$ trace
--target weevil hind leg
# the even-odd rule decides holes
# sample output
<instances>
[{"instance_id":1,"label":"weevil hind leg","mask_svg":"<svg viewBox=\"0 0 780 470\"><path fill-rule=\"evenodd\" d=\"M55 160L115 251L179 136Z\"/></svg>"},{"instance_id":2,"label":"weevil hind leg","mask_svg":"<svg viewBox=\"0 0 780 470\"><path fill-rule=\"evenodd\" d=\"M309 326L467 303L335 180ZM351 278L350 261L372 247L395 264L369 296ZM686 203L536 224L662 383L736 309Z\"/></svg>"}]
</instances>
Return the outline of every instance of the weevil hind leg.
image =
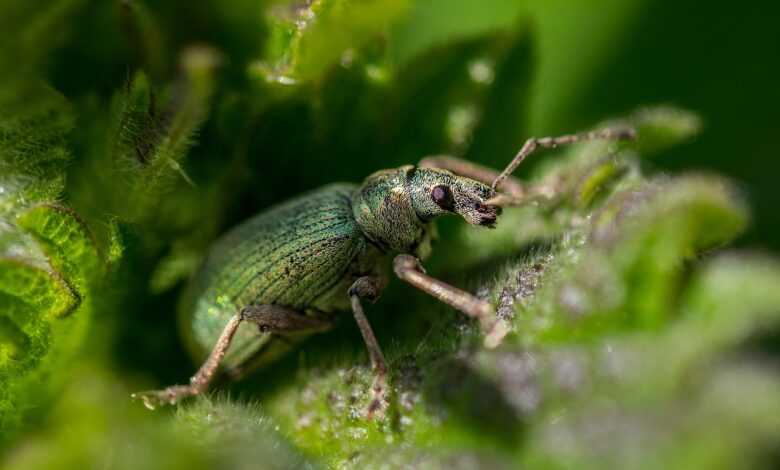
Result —
<instances>
[{"instance_id":1,"label":"weevil hind leg","mask_svg":"<svg viewBox=\"0 0 780 470\"><path fill-rule=\"evenodd\" d=\"M197 395L206 390L213 379L220 363L224 357L238 328L243 320L243 316L240 312L232 317L224 328L218 340L207 359L195 375L191 377L189 385L174 385L161 390L146 391L132 394L132 399L140 399L147 408L154 409L158 406L167 404L172 405L184 398Z\"/></svg>"},{"instance_id":2,"label":"weevil hind leg","mask_svg":"<svg viewBox=\"0 0 780 470\"><path fill-rule=\"evenodd\" d=\"M367 416L370 420L374 415L383 413L387 405L387 381L388 367L381 349L363 310L361 299L373 301L378 297L383 285L382 279L371 276L365 276L357 279L352 285L348 291L354 316L362 335L368 351L374 375L371 391L371 400L367 412Z\"/></svg>"},{"instance_id":3,"label":"weevil hind leg","mask_svg":"<svg viewBox=\"0 0 780 470\"><path fill-rule=\"evenodd\" d=\"M333 324L325 318L311 317L292 309L274 305L256 305L245 307L228 321L215 345L204 363L196 374L191 377L189 385L177 385L168 387L164 389L134 393L132 398L141 400L147 408L152 409L160 405L173 404L187 397L198 395L206 391L213 380L239 326L246 321L257 324L261 333L270 333L284 335L303 333L311 333L328 330Z\"/></svg>"},{"instance_id":4,"label":"weevil hind leg","mask_svg":"<svg viewBox=\"0 0 780 470\"><path fill-rule=\"evenodd\" d=\"M503 320L499 320L496 316L494 307L487 301L480 299L469 293L426 274L419 259L413 256L401 253L394 258L394 270L397 276L402 280L427 293L478 321L485 336L484 343L486 347L493 348L499 345L508 331L508 326Z\"/></svg>"}]
</instances>

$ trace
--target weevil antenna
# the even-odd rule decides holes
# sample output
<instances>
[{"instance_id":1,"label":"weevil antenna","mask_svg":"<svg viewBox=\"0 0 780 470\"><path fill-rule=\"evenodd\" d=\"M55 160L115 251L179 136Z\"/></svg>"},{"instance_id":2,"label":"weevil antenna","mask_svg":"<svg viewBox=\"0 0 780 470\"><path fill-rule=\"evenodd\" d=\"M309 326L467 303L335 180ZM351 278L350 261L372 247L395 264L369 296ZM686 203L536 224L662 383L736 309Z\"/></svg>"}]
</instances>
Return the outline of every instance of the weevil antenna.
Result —
<instances>
[{"instance_id":1,"label":"weevil antenna","mask_svg":"<svg viewBox=\"0 0 780 470\"><path fill-rule=\"evenodd\" d=\"M504 181L514 172L527 156L540 148L555 148L561 145L571 144L579 142L595 140L631 140L636 138L637 133L632 127L617 127L615 128L605 128L597 130L574 134L565 135L556 137L530 138L526 141L519 151L507 166L495 179L491 184L492 190L497 190Z\"/></svg>"}]
</instances>

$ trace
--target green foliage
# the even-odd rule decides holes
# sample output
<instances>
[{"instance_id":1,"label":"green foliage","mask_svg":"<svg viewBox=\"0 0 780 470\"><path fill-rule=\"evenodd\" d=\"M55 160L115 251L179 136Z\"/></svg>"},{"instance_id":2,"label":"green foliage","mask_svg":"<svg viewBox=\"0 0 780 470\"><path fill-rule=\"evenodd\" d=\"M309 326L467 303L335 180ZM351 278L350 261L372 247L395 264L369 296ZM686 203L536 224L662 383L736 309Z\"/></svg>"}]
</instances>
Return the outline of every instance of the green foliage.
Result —
<instances>
[{"instance_id":1,"label":"green foliage","mask_svg":"<svg viewBox=\"0 0 780 470\"><path fill-rule=\"evenodd\" d=\"M278 7L271 16L270 34L264 62L257 67L267 81L290 86L301 81L311 81L322 77L335 64L342 60L345 53L350 54L376 38L377 34L382 32L405 11L407 1L377 0L359 2L346 0L314 1L307 5Z\"/></svg>"},{"instance_id":2,"label":"green foliage","mask_svg":"<svg viewBox=\"0 0 780 470\"><path fill-rule=\"evenodd\" d=\"M0 347L0 430L12 430L28 407L36 405L58 379L51 377L52 372L70 360L83 337L89 321L92 283L100 276L102 267L95 243L88 229L75 213L56 202L64 188L64 171L71 157L67 144L67 135L73 128L73 112L63 96L41 83L34 74L44 57L55 37L44 40L51 30L59 28L76 6L74 2L60 2L45 12L22 8L8 10L3 17L8 32L18 31L17 49L0 53L0 116L0 210L0 323L3 332ZM19 21L28 21L28 28L19 32Z\"/></svg>"},{"instance_id":3,"label":"green foliage","mask_svg":"<svg viewBox=\"0 0 780 470\"><path fill-rule=\"evenodd\" d=\"M112 112L113 122L108 133L109 156L112 160L111 173L103 176L120 185L121 189L118 199L110 209L124 220L130 222L141 222L154 216L160 200L171 187L174 179L179 178L193 184L182 168L181 162L194 142L195 134L207 115L209 100L213 91L213 71L219 60L216 52L206 48L193 48L184 52L181 59L182 74L170 88L166 89L161 99L143 72L139 72L128 85L127 90L115 98Z\"/></svg>"},{"instance_id":4,"label":"green foliage","mask_svg":"<svg viewBox=\"0 0 780 470\"><path fill-rule=\"evenodd\" d=\"M6 211L0 219L0 300L3 328L2 359L0 363L0 426L9 430L26 403L34 404L57 379L49 375L59 367L68 363L84 336L91 315L94 290L105 272L103 262L94 239L84 222L71 210L55 202L61 188L56 188L46 179L51 173L60 185L63 180L46 156L51 155L52 141L27 142L33 151L19 150L18 157L27 159L28 170L19 174L25 181L20 185L8 184L2 186ZM57 158L59 165L64 164L64 159Z\"/></svg>"},{"instance_id":5,"label":"green foliage","mask_svg":"<svg viewBox=\"0 0 780 470\"><path fill-rule=\"evenodd\" d=\"M723 131L721 114L700 115L673 106L635 107L667 98L670 89L654 88L670 69L646 79L627 105L613 97L628 93L611 84L600 102L583 98L606 66L646 60L648 53L617 59L650 2L460 1L318 0L301 2L232 0L198 2L185 10L176 2L56 0L44 3L0 0L0 27L17 40L0 44L0 443L2 468L258 468L475 468L697 468L772 467L780 437L780 379L776 371L780 325L780 265L772 256L723 249L741 239L751 220L744 195L731 180L706 172L665 172L660 168L734 159L734 153L689 154L711 122ZM510 332L500 347L486 350L476 325L423 295L394 283L368 313L391 366L389 408L372 422L365 419L371 375L359 332L349 319L245 381L172 410L150 413L129 400L130 391L184 381L193 370L178 337L175 310L184 282L197 267L212 241L237 221L307 189L335 181L357 181L378 169L416 162L425 155L448 153L500 169L529 136L576 130L573 125L631 124L640 139L622 144L591 142L532 157L517 173L538 194L524 206L505 210L495 230L481 230L443 219L428 272L491 299ZM733 138L746 145L757 138L744 133Z\"/></svg>"},{"instance_id":6,"label":"green foliage","mask_svg":"<svg viewBox=\"0 0 780 470\"><path fill-rule=\"evenodd\" d=\"M511 30L520 20L520 12L527 7L522 1L508 0L491 0L477 4L466 0L440 1L415 2L411 5L409 13L394 25L390 47L394 63L402 64L431 49L457 41L503 30Z\"/></svg>"},{"instance_id":7,"label":"green foliage","mask_svg":"<svg viewBox=\"0 0 780 470\"><path fill-rule=\"evenodd\" d=\"M258 462L263 462L263 469L299 468L307 462L279 438L271 420L260 413L257 407L236 405L225 399L202 399L185 409L180 409L173 418L147 413L128 400L116 400L131 393L114 377L95 366L75 368L76 380L66 389L50 416L50 431L39 435L25 447L12 452L4 469L54 469L79 467L92 468L98 467L124 469L180 469L208 467L234 469L257 468ZM275 455L271 461L266 458L269 454Z\"/></svg>"}]
</instances>

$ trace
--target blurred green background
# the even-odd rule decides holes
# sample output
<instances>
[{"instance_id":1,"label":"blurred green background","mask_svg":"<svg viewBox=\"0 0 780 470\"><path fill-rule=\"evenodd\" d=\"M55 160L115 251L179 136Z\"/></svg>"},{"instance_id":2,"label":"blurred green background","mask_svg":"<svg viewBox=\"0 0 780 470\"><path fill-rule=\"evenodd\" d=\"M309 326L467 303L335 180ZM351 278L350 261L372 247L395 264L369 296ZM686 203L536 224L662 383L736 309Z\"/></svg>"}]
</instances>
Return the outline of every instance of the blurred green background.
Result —
<instances>
[{"instance_id":1,"label":"blurred green background","mask_svg":"<svg viewBox=\"0 0 780 470\"><path fill-rule=\"evenodd\" d=\"M266 0L174 1L0 0L0 391L0 461L12 468L190 468L195 464L233 468L322 466L424 468L515 467L725 468L745 460L771 468L778 461L779 413L777 262L780 197L774 183L780 164L774 140L780 103L780 4L642 0L323 0L290 2ZM500 302L515 294L516 332L499 353L481 349L475 329L457 315L396 282L368 313L393 369L399 408L384 422L368 423L358 416L369 374L359 332L349 320L253 378L174 411L147 413L126 397L131 391L185 381L195 368L184 350L175 313L182 288L212 241L230 227L276 202L332 181L359 181L375 170L416 162L425 155L449 153L499 168L508 162L527 137L572 133L618 117L632 120L648 136L635 147L619 147L618 163L596 159L609 152L598 145L536 155L516 173L531 182L559 176L565 191L550 205L509 211L496 231L472 234L456 221L442 221L442 243L431 261L431 271ZM649 201L634 225L617 220L636 209L630 196ZM728 243L743 251L711 260L705 255ZM690 173L714 172L732 179L736 190L717 177L665 177Z\"/></svg>"}]
</instances>

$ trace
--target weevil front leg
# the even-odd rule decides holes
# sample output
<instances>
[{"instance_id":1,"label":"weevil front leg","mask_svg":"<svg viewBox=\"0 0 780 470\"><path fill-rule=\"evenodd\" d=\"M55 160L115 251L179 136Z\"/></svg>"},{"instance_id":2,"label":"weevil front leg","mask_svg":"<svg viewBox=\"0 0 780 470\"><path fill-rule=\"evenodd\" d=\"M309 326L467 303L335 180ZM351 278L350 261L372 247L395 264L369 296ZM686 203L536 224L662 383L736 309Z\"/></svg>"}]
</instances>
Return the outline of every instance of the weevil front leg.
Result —
<instances>
[{"instance_id":1,"label":"weevil front leg","mask_svg":"<svg viewBox=\"0 0 780 470\"><path fill-rule=\"evenodd\" d=\"M348 291L354 316L362 335L368 351L374 375L374 379L371 387L372 397L366 416L371 419L376 412L381 412L386 405L387 381L388 368L384 356L362 308L361 299L373 301L378 297L383 285L380 279L372 276L365 276L357 279Z\"/></svg>"},{"instance_id":2,"label":"weevil front leg","mask_svg":"<svg viewBox=\"0 0 780 470\"><path fill-rule=\"evenodd\" d=\"M448 170L458 175L473 179L488 185L492 184L501 174L498 170L474 163L464 159L447 155L435 155L426 157L419 161L419 166L425 168L439 168ZM506 178L502 187L504 191L514 197L520 198L526 193L521 182L512 176Z\"/></svg>"},{"instance_id":3,"label":"weevil front leg","mask_svg":"<svg viewBox=\"0 0 780 470\"><path fill-rule=\"evenodd\" d=\"M585 132L554 137L528 138L524 144L512 160L502 172L491 182L491 186L495 191L508 184L510 176L524 160L528 156L540 148L555 148L562 145L566 145L584 141L597 140L628 140L636 138L636 131L630 127L617 127L613 128L606 128Z\"/></svg>"},{"instance_id":4,"label":"weevil front leg","mask_svg":"<svg viewBox=\"0 0 780 470\"><path fill-rule=\"evenodd\" d=\"M430 168L439 168L448 170L458 175L473 179L490 186L502 173L497 170L487 167L456 157L444 155L424 157L419 163L419 167ZM552 192L549 184L533 185L525 185L511 175L504 179L501 192L485 202L487 204L500 207L520 206L537 198L549 197Z\"/></svg>"},{"instance_id":5,"label":"weevil front leg","mask_svg":"<svg viewBox=\"0 0 780 470\"><path fill-rule=\"evenodd\" d=\"M528 156L541 148L554 148L564 145L593 140L628 140L636 138L636 131L629 127L616 127L554 137L529 138L502 172L458 158L449 156L435 156L427 157L420 161L420 166L446 169L458 174L491 185L492 189L502 191L486 203L501 207L522 205L530 200L540 197L545 198L554 193L549 184L542 184L535 186L525 187L511 175Z\"/></svg>"},{"instance_id":6,"label":"weevil front leg","mask_svg":"<svg viewBox=\"0 0 780 470\"><path fill-rule=\"evenodd\" d=\"M194 376L191 377L189 385L176 385L164 389L136 393L132 394L132 398L142 400L145 406L150 409L163 404L174 404L184 398L200 394L207 390L213 380L239 326L246 321L257 324L259 329L260 333L273 333L284 334L314 332L323 331L331 327L331 322L325 319L307 316L295 310L275 305L256 305L245 307L228 321L207 359Z\"/></svg>"},{"instance_id":7,"label":"weevil front leg","mask_svg":"<svg viewBox=\"0 0 780 470\"><path fill-rule=\"evenodd\" d=\"M418 288L467 315L478 320L485 335L484 343L486 347L492 348L499 345L508 331L508 327L505 322L497 319L494 307L488 302L478 298L469 293L426 274L419 259L413 256L401 253L394 258L394 271L399 278Z\"/></svg>"}]
</instances>

